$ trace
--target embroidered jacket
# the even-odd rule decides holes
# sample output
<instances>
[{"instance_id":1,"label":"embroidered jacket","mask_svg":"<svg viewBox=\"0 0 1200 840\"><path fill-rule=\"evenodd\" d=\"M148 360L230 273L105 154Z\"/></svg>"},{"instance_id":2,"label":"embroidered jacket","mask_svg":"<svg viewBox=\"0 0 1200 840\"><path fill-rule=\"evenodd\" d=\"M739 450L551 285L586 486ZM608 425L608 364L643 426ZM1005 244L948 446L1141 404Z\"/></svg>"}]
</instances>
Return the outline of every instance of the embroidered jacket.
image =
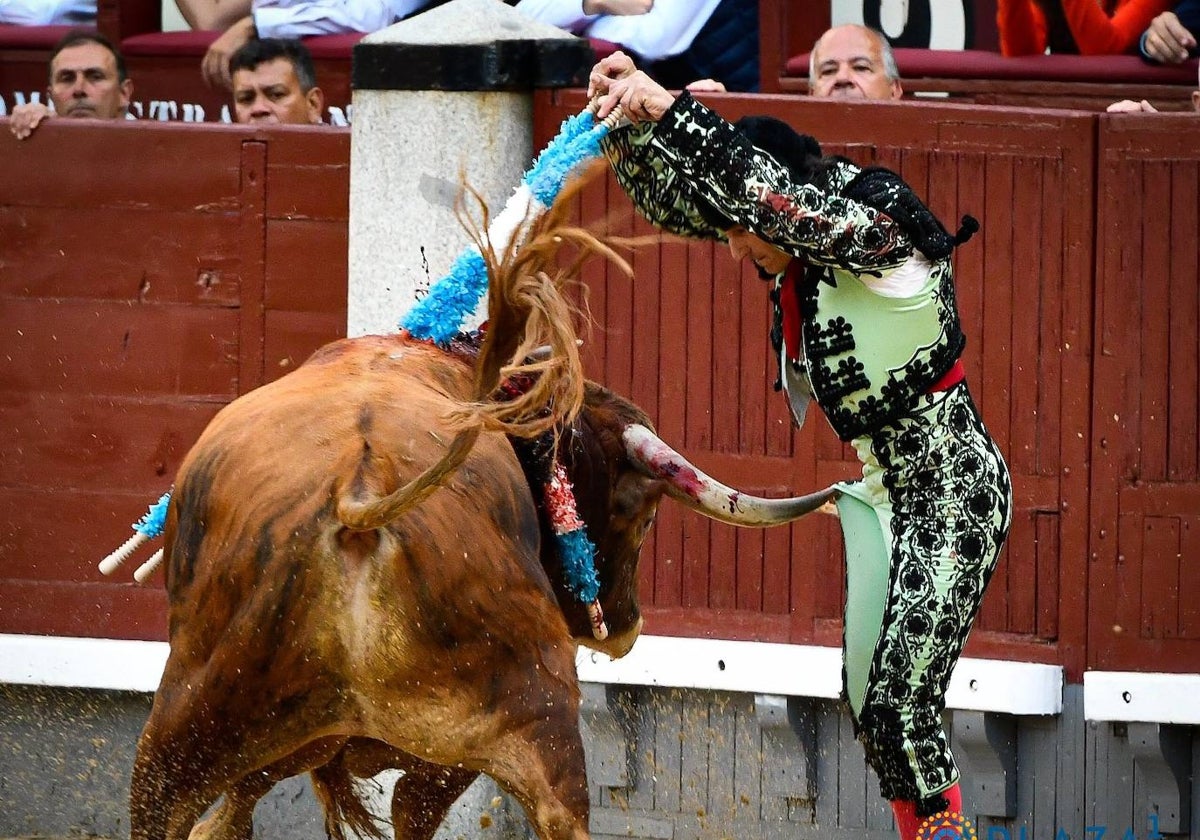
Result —
<instances>
[{"instance_id":1,"label":"embroidered jacket","mask_svg":"<svg viewBox=\"0 0 1200 840\"><path fill-rule=\"evenodd\" d=\"M904 230L890 216L841 194L860 169L846 160L827 168L818 183L796 184L773 158L751 145L734 127L684 93L662 120L611 132L604 146L619 182L643 214L654 224L684 236L725 239L700 210L705 203L757 236L802 260L808 268L777 278L777 291L789 282L797 284L790 294L773 294L777 324L785 326L790 314L802 324L802 346L782 346L785 363L804 368L816 399L837 434L845 441L869 433L902 414L953 366L964 344L954 299L950 258L928 261L916 250ZM785 328L773 330L776 346L786 345ZM799 313L787 311L788 300L794 301ZM783 381L794 381L785 369Z\"/></svg>"}]
</instances>

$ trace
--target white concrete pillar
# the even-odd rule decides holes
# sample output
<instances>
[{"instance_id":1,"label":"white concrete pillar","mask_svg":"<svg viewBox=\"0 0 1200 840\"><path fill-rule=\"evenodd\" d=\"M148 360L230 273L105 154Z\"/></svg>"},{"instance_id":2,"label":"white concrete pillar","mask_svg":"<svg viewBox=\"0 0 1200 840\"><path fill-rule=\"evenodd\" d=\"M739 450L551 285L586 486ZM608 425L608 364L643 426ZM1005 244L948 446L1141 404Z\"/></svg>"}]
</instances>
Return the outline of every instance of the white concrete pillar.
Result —
<instances>
[{"instance_id":1,"label":"white concrete pillar","mask_svg":"<svg viewBox=\"0 0 1200 840\"><path fill-rule=\"evenodd\" d=\"M533 22L498 0L454 0L366 37L354 50L352 77L353 105L350 193L348 335L394 332L403 313L415 302L417 292L442 276L471 241L455 217L454 206L463 179L483 195L494 214L500 211L532 161L532 92L535 87L560 87L583 84L594 60L587 43L560 30ZM480 779L460 800L437 835L440 840L478 836L485 820L499 840L527 832L518 807L489 780ZM392 774L384 773L368 805L376 814L389 815Z\"/></svg>"},{"instance_id":2,"label":"white concrete pillar","mask_svg":"<svg viewBox=\"0 0 1200 840\"><path fill-rule=\"evenodd\" d=\"M498 213L532 161L532 90L536 87L560 87L583 84L593 59L586 41L529 19L498 0L454 0L366 37L353 51L353 109L350 193L348 335L392 332L421 289L442 276L470 241L454 215L454 203L463 179L481 193L494 213Z\"/></svg>"}]
</instances>

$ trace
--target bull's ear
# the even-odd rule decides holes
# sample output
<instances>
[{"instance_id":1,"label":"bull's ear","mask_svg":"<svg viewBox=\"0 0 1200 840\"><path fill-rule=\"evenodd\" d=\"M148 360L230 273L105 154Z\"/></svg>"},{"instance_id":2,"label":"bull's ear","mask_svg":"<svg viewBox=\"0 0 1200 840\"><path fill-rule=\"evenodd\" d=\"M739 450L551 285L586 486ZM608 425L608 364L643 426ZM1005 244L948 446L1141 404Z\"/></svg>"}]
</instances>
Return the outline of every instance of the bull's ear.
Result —
<instances>
[{"instance_id":1,"label":"bull's ear","mask_svg":"<svg viewBox=\"0 0 1200 840\"><path fill-rule=\"evenodd\" d=\"M632 519L651 512L653 508L669 490L668 482L646 474L639 470L627 470L619 477L613 492L613 501L612 514L623 519Z\"/></svg>"}]
</instances>

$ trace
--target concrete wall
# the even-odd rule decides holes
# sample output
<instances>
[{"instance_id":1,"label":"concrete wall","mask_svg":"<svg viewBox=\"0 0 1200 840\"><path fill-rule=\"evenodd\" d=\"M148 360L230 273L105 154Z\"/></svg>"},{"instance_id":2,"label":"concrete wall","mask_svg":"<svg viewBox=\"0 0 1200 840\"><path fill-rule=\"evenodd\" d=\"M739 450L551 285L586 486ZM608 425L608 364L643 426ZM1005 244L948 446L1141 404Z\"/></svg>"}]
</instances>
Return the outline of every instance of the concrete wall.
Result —
<instances>
[{"instance_id":1,"label":"concrete wall","mask_svg":"<svg viewBox=\"0 0 1200 840\"><path fill-rule=\"evenodd\" d=\"M0 837L91 837L118 840L129 837L128 795L137 738L150 711L153 695L140 692L83 690L0 684ZM260 802L255 813L255 837L261 840L303 840L324 838L323 815L306 776L285 780ZM466 837L490 840L517 840L526 836L524 819L515 803L499 796L499 788L484 778L466 793L437 836L443 840ZM371 794L372 782L366 782L363 793Z\"/></svg>"},{"instance_id":2,"label":"concrete wall","mask_svg":"<svg viewBox=\"0 0 1200 840\"><path fill-rule=\"evenodd\" d=\"M588 749L593 840L615 838L729 840L845 838L887 840L894 836L891 818L840 704L828 699L790 698L781 717L760 694L585 684L584 732ZM1062 714L1047 716L988 716L985 739L972 736L973 712L948 712L946 720L964 777L964 807L981 840L1157 840L1200 837L1200 786L1189 768L1183 775L1182 810L1172 810L1161 764L1138 738L1138 724L1084 721L1082 686L1067 686ZM148 694L0 685L0 837L86 835L112 839L128 837L126 798L136 739L151 704ZM438 837L522 840L530 835L518 806L482 781L467 794ZM321 815L306 780L294 778L278 786L256 811L256 836L261 840L323 838ZM1193 768L1200 765L1200 737L1195 726L1165 729L1166 752Z\"/></svg>"}]
</instances>

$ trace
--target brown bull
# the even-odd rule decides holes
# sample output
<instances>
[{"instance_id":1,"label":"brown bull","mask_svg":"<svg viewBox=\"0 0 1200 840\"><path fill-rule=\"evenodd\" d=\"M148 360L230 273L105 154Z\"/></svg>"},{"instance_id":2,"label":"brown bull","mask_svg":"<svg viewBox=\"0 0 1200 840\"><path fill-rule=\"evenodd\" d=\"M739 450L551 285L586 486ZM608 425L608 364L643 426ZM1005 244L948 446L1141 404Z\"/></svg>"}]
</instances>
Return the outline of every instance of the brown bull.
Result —
<instances>
[{"instance_id":1,"label":"brown bull","mask_svg":"<svg viewBox=\"0 0 1200 840\"><path fill-rule=\"evenodd\" d=\"M587 837L588 801L574 662L580 641L620 657L640 632L636 558L663 491L699 508L706 493L719 497L708 513L736 521L753 503L705 481L655 443L642 411L603 388L580 381L578 415L553 418L567 424L558 444L596 552L601 604L611 633L603 643L594 639L585 608L566 590L549 530L524 467L509 437L480 423L464 432L464 407L492 387L467 358L400 336L374 336L330 344L293 373L230 404L214 419L181 465L165 531L170 654L138 751L131 788L132 840L193 837L250 838L254 803L279 779L310 770L335 836L342 822L369 832L371 819L354 795L351 777L394 766L405 770L394 796L395 831L402 840L432 837L451 804L481 771L519 799L541 840L580 840ZM820 503L808 498L784 511L770 510L751 524L781 521ZM493 289L492 325L509 323ZM195 821L223 794L222 806L200 825ZM522 359L529 341L508 346Z\"/></svg>"}]
</instances>

